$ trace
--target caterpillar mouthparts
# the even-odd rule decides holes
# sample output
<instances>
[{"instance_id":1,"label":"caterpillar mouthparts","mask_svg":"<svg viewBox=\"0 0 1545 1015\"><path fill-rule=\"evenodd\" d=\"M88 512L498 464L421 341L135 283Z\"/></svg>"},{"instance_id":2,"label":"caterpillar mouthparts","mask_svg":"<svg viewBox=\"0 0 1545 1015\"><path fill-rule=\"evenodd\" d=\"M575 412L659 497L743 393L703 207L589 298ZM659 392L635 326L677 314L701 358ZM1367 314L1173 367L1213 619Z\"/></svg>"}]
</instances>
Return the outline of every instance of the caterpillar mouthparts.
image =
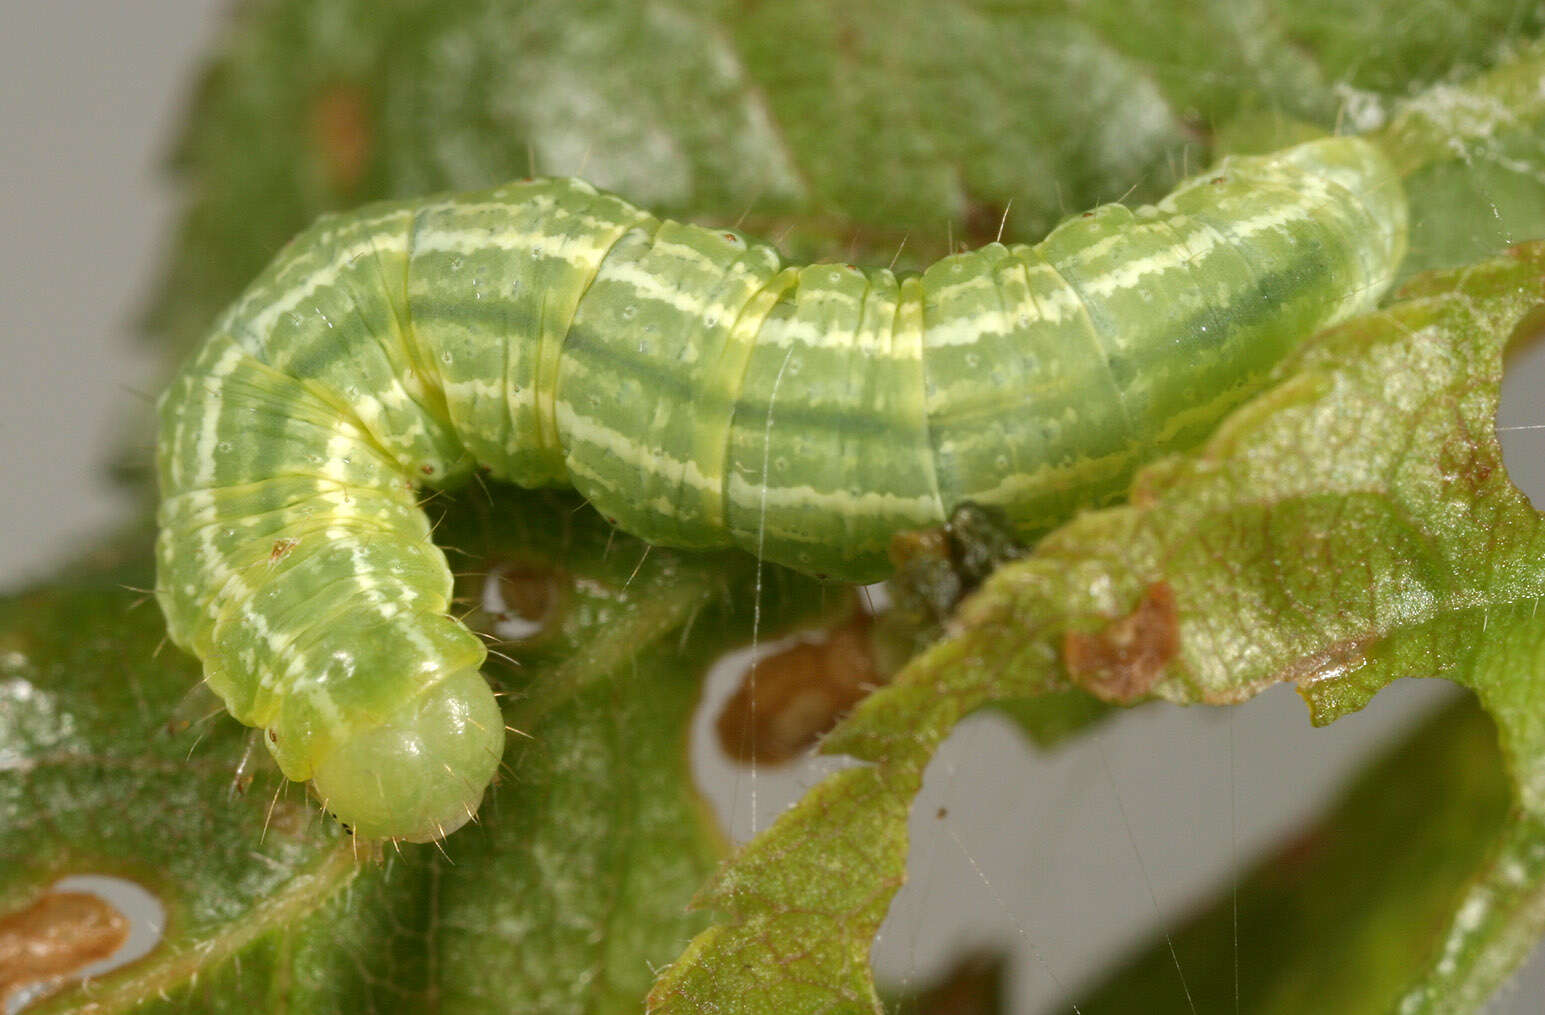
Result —
<instances>
[{"instance_id":1,"label":"caterpillar mouthparts","mask_svg":"<svg viewBox=\"0 0 1545 1015\"><path fill-rule=\"evenodd\" d=\"M503 754L505 730L502 716L490 687L477 670L462 670L431 686L425 694L405 702L377 725L360 727L313 765L312 786L325 807L343 818L356 836L368 839L399 839L426 843L443 837L473 818Z\"/></svg>"}]
</instances>

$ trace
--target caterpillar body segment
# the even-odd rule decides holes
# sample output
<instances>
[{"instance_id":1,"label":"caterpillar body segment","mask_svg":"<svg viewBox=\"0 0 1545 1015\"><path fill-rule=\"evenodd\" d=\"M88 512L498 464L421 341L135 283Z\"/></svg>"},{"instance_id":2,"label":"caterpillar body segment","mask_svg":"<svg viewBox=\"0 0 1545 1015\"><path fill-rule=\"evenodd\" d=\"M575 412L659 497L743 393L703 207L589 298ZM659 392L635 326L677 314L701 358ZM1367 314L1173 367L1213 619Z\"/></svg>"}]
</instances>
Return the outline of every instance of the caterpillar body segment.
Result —
<instances>
[{"instance_id":1,"label":"caterpillar body segment","mask_svg":"<svg viewBox=\"0 0 1545 1015\"><path fill-rule=\"evenodd\" d=\"M158 590L173 639L204 660L207 679L239 721L260 727L287 777L317 780L318 795L363 837L436 838L472 815L502 751L503 724L479 668L483 645L448 614L451 576L416 503L418 487L455 485L477 466L523 486L572 485L629 533L684 548L734 545L810 573L863 581L884 575L886 542L896 530L941 524L962 501L996 504L1023 530L1050 527L1080 506L1117 495L1141 460L1199 439L1300 338L1373 305L1404 255L1406 209L1395 172L1369 143L1347 138L1312 142L1273 156L1229 159L1148 208L1103 207L1067 221L1036 246L995 244L942 259L917 277L832 263L795 267L737 234L663 221L577 180L531 180L480 193L378 205L323 220L292 243L224 316L160 402Z\"/></svg>"}]
</instances>

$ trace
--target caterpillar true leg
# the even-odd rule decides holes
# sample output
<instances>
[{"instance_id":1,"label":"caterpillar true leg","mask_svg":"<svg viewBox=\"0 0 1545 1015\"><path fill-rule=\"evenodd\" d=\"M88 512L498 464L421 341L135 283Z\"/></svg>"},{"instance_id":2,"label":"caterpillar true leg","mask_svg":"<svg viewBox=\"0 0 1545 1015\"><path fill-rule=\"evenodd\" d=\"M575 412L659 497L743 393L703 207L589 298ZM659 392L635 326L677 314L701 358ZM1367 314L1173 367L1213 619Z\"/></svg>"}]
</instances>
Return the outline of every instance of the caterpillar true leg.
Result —
<instances>
[{"instance_id":1,"label":"caterpillar true leg","mask_svg":"<svg viewBox=\"0 0 1545 1015\"><path fill-rule=\"evenodd\" d=\"M1066 222L1036 246L996 244L942 260L914 278L833 263L794 268L735 233L665 222L576 180L531 180L480 193L378 205L323 220L292 243L224 316L161 401L159 595L173 639L204 660L208 682L240 721L267 729L265 740L289 778L313 780L329 807L364 837L436 838L471 817L502 752L503 722L480 675L484 646L446 613L452 579L415 499L418 486L455 484L477 466L524 486L571 484L623 528L652 542L688 547L738 545L805 571L858 581L881 577L892 532L939 524L964 500L996 505L1024 532L1051 526L1083 505L1117 496L1140 461L1200 438L1298 339L1374 304L1404 255L1406 206L1394 170L1367 141L1329 138L1266 157L1231 159L1183 184L1156 207L1106 206Z\"/></svg>"}]
</instances>

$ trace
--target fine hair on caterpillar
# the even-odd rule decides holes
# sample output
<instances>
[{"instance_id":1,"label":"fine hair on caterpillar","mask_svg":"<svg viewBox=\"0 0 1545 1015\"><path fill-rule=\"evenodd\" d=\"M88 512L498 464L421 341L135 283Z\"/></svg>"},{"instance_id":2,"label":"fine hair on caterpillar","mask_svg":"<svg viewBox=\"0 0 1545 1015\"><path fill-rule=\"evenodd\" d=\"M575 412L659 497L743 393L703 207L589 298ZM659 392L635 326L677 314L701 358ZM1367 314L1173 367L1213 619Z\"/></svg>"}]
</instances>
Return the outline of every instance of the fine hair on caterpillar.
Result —
<instances>
[{"instance_id":1,"label":"fine hair on caterpillar","mask_svg":"<svg viewBox=\"0 0 1545 1015\"><path fill-rule=\"evenodd\" d=\"M1375 305L1405 251L1406 205L1395 171L1368 141L1330 137L1268 156L1227 159L1150 207L1105 206L1069 219L1036 245L992 245L944 258L913 277L837 263L785 267L775 251L732 233L661 220L575 179L528 180L477 193L380 204L323 219L292 242L221 318L160 401L158 594L173 640L203 659L207 681L239 721L268 730L264 739L288 778L311 781L325 805L364 838L436 839L472 816L503 752L504 723L483 677L484 645L447 613L452 578L417 502L418 488L454 486L477 468L522 486L571 485L624 530L652 542L687 548L735 545L808 573L868 582L886 573L885 547L894 531L939 525L964 501L995 506L1023 533L1049 528L1083 506L1117 497L1140 462L1199 440L1300 338Z\"/></svg>"}]
</instances>

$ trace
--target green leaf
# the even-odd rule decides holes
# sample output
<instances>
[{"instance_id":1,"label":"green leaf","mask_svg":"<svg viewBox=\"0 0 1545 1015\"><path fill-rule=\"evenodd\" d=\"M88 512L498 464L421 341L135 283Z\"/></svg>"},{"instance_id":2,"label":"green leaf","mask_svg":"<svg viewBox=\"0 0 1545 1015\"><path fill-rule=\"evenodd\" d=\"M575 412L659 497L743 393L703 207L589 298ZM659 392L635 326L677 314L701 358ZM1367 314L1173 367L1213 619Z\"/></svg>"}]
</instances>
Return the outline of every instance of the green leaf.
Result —
<instances>
[{"instance_id":1,"label":"green leaf","mask_svg":"<svg viewBox=\"0 0 1545 1015\"><path fill-rule=\"evenodd\" d=\"M492 566L517 562L530 574L549 564L565 598L563 623L535 638L528 652L516 644L503 648L522 664L504 675L511 698L505 716L519 732L506 754L506 781L481 813L481 834L452 836L444 845L451 863L435 865L437 994L450 1011L634 1011L660 968L707 922L703 914L688 914L687 904L726 847L713 816L697 794L684 744L705 668L728 648L749 639L753 623L775 637L825 604L816 582L773 569L763 575L759 622L749 600L727 590L747 587L755 565L741 555L686 556L653 549L619 535L574 497L521 495L533 508L515 517L501 496L472 524L465 514L440 527L447 545L473 547ZM567 530L554 546L551 520L568 517Z\"/></svg>"},{"instance_id":2,"label":"green leaf","mask_svg":"<svg viewBox=\"0 0 1545 1015\"><path fill-rule=\"evenodd\" d=\"M821 783L740 853L699 897L697 903L726 911L730 919L700 934L660 978L649 996L649 1012L697 1012L718 1004L746 1013L879 1011L879 1003L867 961L873 937L905 875L907 804L918 789L921 772L863 767L842 772Z\"/></svg>"},{"instance_id":3,"label":"green leaf","mask_svg":"<svg viewBox=\"0 0 1545 1015\"><path fill-rule=\"evenodd\" d=\"M1485 73L1459 87L1436 87L1399 104L1391 122L1375 134L1402 172L1412 210L1410 252L1403 269L1406 274L1469 263L1519 241L1545 235L1545 186L1540 175L1545 162L1545 95L1539 84L1545 73L1545 44L1534 42L1516 47Z\"/></svg>"},{"instance_id":4,"label":"green leaf","mask_svg":"<svg viewBox=\"0 0 1545 1015\"><path fill-rule=\"evenodd\" d=\"M192 195L150 314L150 327L184 353L281 245L323 212L377 198L484 187L529 174L580 175L658 213L745 228L775 238L792 255L922 266L962 241L1035 240L1064 215L1108 200L1154 198L1211 157L1211 133L1240 117L1281 114L1327 131L1342 124L1348 107L1375 123L1418 87L1490 66L1499 41L1539 31L1541 14L1522 0L1431 0L1369 4L1340 0L1291 5L1260 0L1006 4L905 0L877 7L799 0L750 5L704 0L573 4L562 0L341 0L327 4L283 0L243 7L206 75L173 163Z\"/></svg>"},{"instance_id":5,"label":"green leaf","mask_svg":"<svg viewBox=\"0 0 1545 1015\"><path fill-rule=\"evenodd\" d=\"M113 580L145 581L148 567L113 570L93 583L32 592L0 605L0 868L0 912L24 909L58 878L87 871L135 880L157 898L167 914L168 934L155 955L101 984L100 997L110 1009L169 988L207 962L217 963L307 911L352 880L356 867L339 835L293 792L268 806L278 783L269 772L260 772L242 800L228 800L247 733L229 722L206 722L178 737L166 731L182 697L198 682L196 665L171 651L156 655L165 630L155 607Z\"/></svg>"},{"instance_id":6,"label":"green leaf","mask_svg":"<svg viewBox=\"0 0 1545 1015\"><path fill-rule=\"evenodd\" d=\"M1545 592L1545 527L1526 499L1507 479L1493 426L1504 346L1545 296L1545 249L1535 244L1479 266L1421 277L1391 307L1323 334L1279 367L1276 385L1234 414L1197 453L1159 463L1138 475L1130 506L1083 516L1043 541L1030 559L1002 567L956 618L955 648L1025 684L1043 680L1046 661L1059 653L1069 679L1111 701L1128 702L1152 695L1179 702L1228 703L1282 681L1296 682L1320 724L1358 707L1396 676L1446 676L1476 688L1500 725L1526 805L1545 809L1541 719L1529 705L1540 625L1533 623L1536 603Z\"/></svg>"},{"instance_id":7,"label":"green leaf","mask_svg":"<svg viewBox=\"0 0 1545 1015\"><path fill-rule=\"evenodd\" d=\"M1493 427L1504 346L1528 315L1545 303L1545 245L1532 245L1489 263L1417 279L1394 305L1319 336L1278 369L1276 385L1236 412L1196 454L1165 460L1139 473L1131 505L1083 515L1043 540L1028 558L1002 566L962 607L948 636L860 705L824 746L873 763L825 781L733 861L709 900L731 917L702 935L661 980L653 996L660 1011L698 1011L752 988L775 1005L806 1002L806 978L746 960L751 954L783 971L788 953L816 957L827 974L843 971L842 1010L864 1011L865 983L839 960L852 952L866 918L828 920L816 934L803 917L841 870L843 898L887 898L899 884L907 807L929 756L959 718L983 704L1079 685L1120 704L1155 696L1183 702L1234 703L1282 680L1297 682L1319 724L1360 706L1381 686L1403 675L1445 676L1476 688L1499 726L1524 807L1545 814L1545 723L1536 707L1544 626L1533 615L1545 588L1545 524L1506 477ZM860 823L877 852L868 861L834 868L830 848L812 849ZM1531 864L1512 895L1545 894ZM1467 943L1475 962L1503 938Z\"/></svg>"},{"instance_id":8,"label":"green leaf","mask_svg":"<svg viewBox=\"0 0 1545 1015\"><path fill-rule=\"evenodd\" d=\"M654 974L707 922L685 906L724 849L722 838L694 787L682 744L706 664L751 632L751 602L725 590L750 587L754 563L740 554L686 558L621 537L573 497L498 491L494 499L465 497L442 518L441 539L471 558L467 595L480 604L495 603L485 585L518 574L526 589L505 588L510 610L545 598L532 638L499 649L518 664L502 671L508 720L525 735L511 738L504 778L480 811L480 822L438 847L406 845L379 858L361 853L258 753L255 779L240 798L228 796L249 733L221 715L175 737L164 730L197 678L197 665L169 647L157 654L164 626L151 605L119 584L145 584L149 568L142 561L0 603L0 914L25 909L58 878L75 873L115 874L145 886L168 910L167 934L147 958L95 981L89 994L107 1010L242 1011L394 1011L438 1001L462 1012L503 1011L518 997L523 1011L625 1010L638 1004ZM771 637L821 607L825 599L813 581L770 569L762 576L760 624ZM85 996L68 990L42 1010L69 1010ZM472 618L487 628L499 622L484 612Z\"/></svg>"}]
</instances>

